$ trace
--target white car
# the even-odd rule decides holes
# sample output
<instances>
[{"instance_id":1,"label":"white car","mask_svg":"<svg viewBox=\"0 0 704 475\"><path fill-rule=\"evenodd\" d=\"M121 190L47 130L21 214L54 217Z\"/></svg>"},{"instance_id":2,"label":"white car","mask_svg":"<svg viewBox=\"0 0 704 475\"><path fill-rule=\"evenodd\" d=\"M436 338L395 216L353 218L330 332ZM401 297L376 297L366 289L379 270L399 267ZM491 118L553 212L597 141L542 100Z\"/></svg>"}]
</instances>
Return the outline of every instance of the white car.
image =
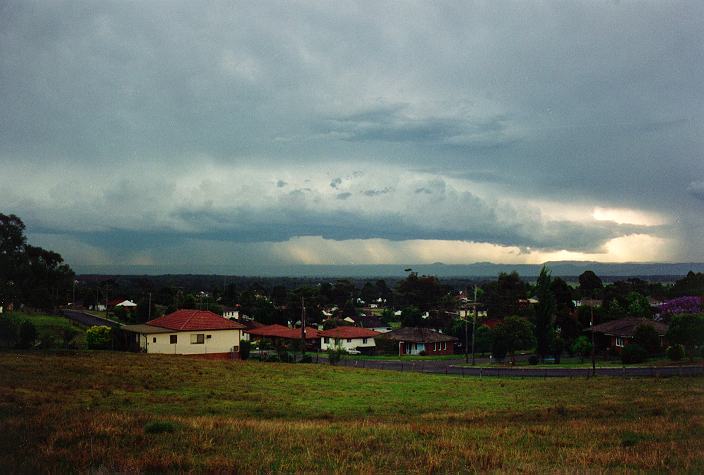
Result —
<instances>
[{"instance_id":1,"label":"white car","mask_svg":"<svg viewBox=\"0 0 704 475\"><path fill-rule=\"evenodd\" d=\"M355 349L348 349L347 352L348 354L353 355L359 355L362 353L359 350Z\"/></svg>"}]
</instances>

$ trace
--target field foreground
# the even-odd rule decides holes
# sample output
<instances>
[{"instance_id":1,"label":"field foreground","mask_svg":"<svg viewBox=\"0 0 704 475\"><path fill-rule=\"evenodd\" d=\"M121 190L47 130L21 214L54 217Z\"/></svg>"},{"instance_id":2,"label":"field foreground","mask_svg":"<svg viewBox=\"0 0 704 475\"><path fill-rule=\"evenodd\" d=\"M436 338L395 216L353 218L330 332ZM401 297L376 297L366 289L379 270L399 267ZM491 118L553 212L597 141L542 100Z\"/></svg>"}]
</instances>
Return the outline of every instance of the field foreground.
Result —
<instances>
[{"instance_id":1,"label":"field foreground","mask_svg":"<svg viewBox=\"0 0 704 475\"><path fill-rule=\"evenodd\" d=\"M309 472L454 472L477 471L531 472L588 470L704 472L704 378L635 379L484 379L364 370L315 365L266 364L257 362L205 361L180 357L91 352L52 354L0 352L0 472L151 471Z\"/></svg>"}]
</instances>

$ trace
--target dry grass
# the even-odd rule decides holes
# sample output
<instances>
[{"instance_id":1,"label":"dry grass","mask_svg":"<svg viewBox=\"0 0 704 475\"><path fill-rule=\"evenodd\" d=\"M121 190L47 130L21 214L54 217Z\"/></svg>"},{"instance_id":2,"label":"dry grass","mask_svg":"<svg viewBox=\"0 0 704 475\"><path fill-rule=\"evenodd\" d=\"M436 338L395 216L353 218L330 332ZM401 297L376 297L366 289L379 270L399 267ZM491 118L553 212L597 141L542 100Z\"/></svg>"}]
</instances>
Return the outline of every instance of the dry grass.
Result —
<instances>
[{"instance_id":1,"label":"dry grass","mask_svg":"<svg viewBox=\"0 0 704 475\"><path fill-rule=\"evenodd\" d=\"M405 471L414 473L483 471L532 472L670 471L700 473L704 471L704 380L700 378L644 379L481 379L361 370L323 366L207 361L175 357L82 352L73 354L0 353L0 468L4 472L24 472L123 471L333 472L376 473Z\"/></svg>"}]
</instances>

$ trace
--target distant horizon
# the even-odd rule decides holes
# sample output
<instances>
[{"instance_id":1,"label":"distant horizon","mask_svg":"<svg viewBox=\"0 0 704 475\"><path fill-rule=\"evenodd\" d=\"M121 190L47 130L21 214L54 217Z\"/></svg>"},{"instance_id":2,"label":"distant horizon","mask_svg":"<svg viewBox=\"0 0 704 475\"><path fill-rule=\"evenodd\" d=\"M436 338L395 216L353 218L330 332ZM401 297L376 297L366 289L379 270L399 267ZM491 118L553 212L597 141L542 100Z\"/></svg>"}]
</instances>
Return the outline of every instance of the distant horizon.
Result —
<instances>
[{"instance_id":1,"label":"distant horizon","mask_svg":"<svg viewBox=\"0 0 704 475\"><path fill-rule=\"evenodd\" d=\"M602 263L594 261L551 261L539 264L499 264L488 262L480 262L469 264L446 264L442 263L401 265L393 264L308 265L304 264L248 266L146 266L125 265L85 266L75 266L74 271L79 275L223 275L251 277L307 277L402 277L411 272L442 277L455 277L482 278L495 276L502 272L517 271L521 276L534 277L538 275L543 265L547 265L554 276L577 276L586 270L593 270L598 276L611 277L652 276L685 276L689 271L704 272L704 263L692 262L667 263L663 262L643 263Z\"/></svg>"}]
</instances>

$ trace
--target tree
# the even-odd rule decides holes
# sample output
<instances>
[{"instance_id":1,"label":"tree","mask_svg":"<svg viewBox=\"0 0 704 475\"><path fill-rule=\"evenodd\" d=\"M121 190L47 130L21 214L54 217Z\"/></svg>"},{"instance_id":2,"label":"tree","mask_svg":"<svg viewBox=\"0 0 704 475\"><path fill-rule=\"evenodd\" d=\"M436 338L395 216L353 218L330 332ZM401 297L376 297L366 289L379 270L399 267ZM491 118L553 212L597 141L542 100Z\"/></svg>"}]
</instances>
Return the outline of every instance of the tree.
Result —
<instances>
[{"instance_id":1,"label":"tree","mask_svg":"<svg viewBox=\"0 0 704 475\"><path fill-rule=\"evenodd\" d=\"M599 290L603 289L603 283L599 277L591 270L587 270L579 276L579 289L582 297L595 297Z\"/></svg>"},{"instance_id":2,"label":"tree","mask_svg":"<svg viewBox=\"0 0 704 475\"><path fill-rule=\"evenodd\" d=\"M402 310L401 318L401 322L403 327L415 327L424 326L424 320L422 317L422 313L420 309L414 306L410 306Z\"/></svg>"},{"instance_id":3,"label":"tree","mask_svg":"<svg viewBox=\"0 0 704 475\"><path fill-rule=\"evenodd\" d=\"M68 265L64 264L61 256L57 253L27 244L24 234L25 226L21 219L14 215L5 215L0 212L0 305L6 305L17 300L35 307L46 308L52 308L61 302L65 303L73 283L74 274Z\"/></svg>"},{"instance_id":4,"label":"tree","mask_svg":"<svg viewBox=\"0 0 704 475\"><path fill-rule=\"evenodd\" d=\"M112 332L109 326L91 326L86 332L86 343L89 349L105 349L109 348L112 341Z\"/></svg>"},{"instance_id":5,"label":"tree","mask_svg":"<svg viewBox=\"0 0 704 475\"><path fill-rule=\"evenodd\" d=\"M638 344L643 348L651 355L659 353L661 350L660 337L655 329L652 325L644 324L639 326L635 329L634 336L634 342Z\"/></svg>"},{"instance_id":6,"label":"tree","mask_svg":"<svg viewBox=\"0 0 704 475\"><path fill-rule=\"evenodd\" d=\"M580 362L584 363L584 358L591 353L592 345L590 341L586 336L583 335L578 337L575 341L572 346L572 352L580 356Z\"/></svg>"},{"instance_id":7,"label":"tree","mask_svg":"<svg viewBox=\"0 0 704 475\"><path fill-rule=\"evenodd\" d=\"M696 346L704 345L704 315L700 314L681 314L674 317L671 322L666 337L671 344L682 344L685 348L687 353L692 360L693 358Z\"/></svg>"},{"instance_id":8,"label":"tree","mask_svg":"<svg viewBox=\"0 0 704 475\"><path fill-rule=\"evenodd\" d=\"M495 327L493 334L494 345L504 347L506 351L511 357L512 363L515 363L515 351L521 349L526 349L535 345L534 326L526 319L516 316L511 316L506 318Z\"/></svg>"},{"instance_id":9,"label":"tree","mask_svg":"<svg viewBox=\"0 0 704 475\"><path fill-rule=\"evenodd\" d=\"M37 337L37 331L35 326L32 322L27 320L23 320L20 324L19 329L19 337L18 346L21 348L31 348L36 341Z\"/></svg>"},{"instance_id":10,"label":"tree","mask_svg":"<svg viewBox=\"0 0 704 475\"><path fill-rule=\"evenodd\" d=\"M519 300L526 297L526 286L516 271L509 274L505 273L500 273L496 282L492 282L483 287L488 314L489 318L503 318L510 315L516 315L519 311Z\"/></svg>"},{"instance_id":11,"label":"tree","mask_svg":"<svg viewBox=\"0 0 704 475\"><path fill-rule=\"evenodd\" d=\"M479 353L485 353L491 351L492 345L492 340L493 336L492 331L489 327L485 325L481 325L476 329L475 342L475 351Z\"/></svg>"},{"instance_id":12,"label":"tree","mask_svg":"<svg viewBox=\"0 0 704 475\"><path fill-rule=\"evenodd\" d=\"M627 304L626 312L629 316L636 317L647 318L651 316L651 311L650 304L647 298L641 294L637 292L631 292L626 296Z\"/></svg>"},{"instance_id":13,"label":"tree","mask_svg":"<svg viewBox=\"0 0 704 475\"><path fill-rule=\"evenodd\" d=\"M547 354L550 352L551 336L554 332L553 326L555 315L555 298L551 288L552 281L549 269L544 265L537 280L536 289L536 297L539 300L535 307L535 334L537 341L537 352L542 362Z\"/></svg>"},{"instance_id":14,"label":"tree","mask_svg":"<svg viewBox=\"0 0 704 475\"><path fill-rule=\"evenodd\" d=\"M0 342L5 346L13 346L17 343L19 328L19 324L17 320L11 316L7 316L3 315L0 319Z\"/></svg>"}]
</instances>

